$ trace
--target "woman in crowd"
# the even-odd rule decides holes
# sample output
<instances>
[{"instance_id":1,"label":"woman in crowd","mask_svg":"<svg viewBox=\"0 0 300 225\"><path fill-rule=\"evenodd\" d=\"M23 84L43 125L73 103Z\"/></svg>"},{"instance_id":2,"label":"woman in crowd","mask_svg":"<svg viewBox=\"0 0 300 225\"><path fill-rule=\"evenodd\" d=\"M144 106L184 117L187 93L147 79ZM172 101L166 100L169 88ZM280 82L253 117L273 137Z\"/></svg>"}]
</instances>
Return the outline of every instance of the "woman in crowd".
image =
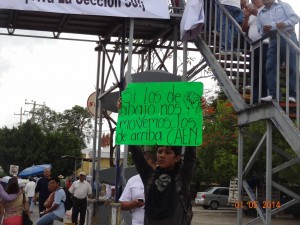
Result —
<instances>
[{"instance_id":1,"label":"woman in crowd","mask_svg":"<svg viewBox=\"0 0 300 225\"><path fill-rule=\"evenodd\" d=\"M11 201L4 201L4 210L5 210L4 214L3 225L21 225L23 224L22 220L23 204L23 194L20 194L15 200ZM17 177L13 177L9 179L6 189L7 194L17 194L21 191L19 186ZM29 216L29 209L28 202L25 198L25 205L24 207L28 214Z\"/></svg>"}]
</instances>

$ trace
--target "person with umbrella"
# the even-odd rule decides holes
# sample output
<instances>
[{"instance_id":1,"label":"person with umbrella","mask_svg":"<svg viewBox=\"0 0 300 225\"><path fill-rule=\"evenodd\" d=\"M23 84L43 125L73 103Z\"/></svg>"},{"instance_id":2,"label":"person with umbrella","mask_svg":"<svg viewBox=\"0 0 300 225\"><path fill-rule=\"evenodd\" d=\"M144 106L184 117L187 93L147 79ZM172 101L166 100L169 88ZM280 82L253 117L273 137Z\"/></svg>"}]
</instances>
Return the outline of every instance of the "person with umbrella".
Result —
<instances>
[{"instance_id":1,"label":"person with umbrella","mask_svg":"<svg viewBox=\"0 0 300 225\"><path fill-rule=\"evenodd\" d=\"M37 193L39 193L39 213L43 212L45 210L44 203L46 201L50 194L51 193L48 188L48 184L51 178L51 173L50 168L45 168L44 171L44 177L40 178L37 182L35 189L34 201L36 204L37 197Z\"/></svg>"}]
</instances>

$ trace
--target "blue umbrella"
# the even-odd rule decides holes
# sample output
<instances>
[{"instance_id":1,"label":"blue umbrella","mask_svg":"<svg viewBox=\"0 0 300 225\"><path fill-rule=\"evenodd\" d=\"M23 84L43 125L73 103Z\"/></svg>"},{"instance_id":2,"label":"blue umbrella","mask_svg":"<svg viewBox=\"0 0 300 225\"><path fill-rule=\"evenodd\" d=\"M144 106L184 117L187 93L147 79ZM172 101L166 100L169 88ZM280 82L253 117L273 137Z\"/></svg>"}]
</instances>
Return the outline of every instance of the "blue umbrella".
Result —
<instances>
[{"instance_id":1,"label":"blue umbrella","mask_svg":"<svg viewBox=\"0 0 300 225\"><path fill-rule=\"evenodd\" d=\"M38 175L43 174L45 168L51 168L51 164L43 164L41 165L34 165L25 169L18 174L19 177L25 177Z\"/></svg>"}]
</instances>

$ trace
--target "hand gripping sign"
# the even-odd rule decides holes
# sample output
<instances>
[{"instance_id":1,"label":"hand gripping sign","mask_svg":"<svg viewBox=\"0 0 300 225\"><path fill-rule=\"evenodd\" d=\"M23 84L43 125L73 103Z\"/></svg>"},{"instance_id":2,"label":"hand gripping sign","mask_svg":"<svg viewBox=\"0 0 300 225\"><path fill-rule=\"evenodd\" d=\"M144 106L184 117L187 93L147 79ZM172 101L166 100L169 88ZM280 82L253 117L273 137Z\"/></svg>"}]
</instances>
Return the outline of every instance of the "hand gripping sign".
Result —
<instances>
[{"instance_id":1,"label":"hand gripping sign","mask_svg":"<svg viewBox=\"0 0 300 225\"><path fill-rule=\"evenodd\" d=\"M122 92L122 106L119 112L116 134L116 144L141 145L157 145L180 146L199 146L202 142L202 118L201 97L203 93L203 84L200 82L165 82L159 83L155 82L151 83L130 83L125 91Z\"/></svg>"}]
</instances>

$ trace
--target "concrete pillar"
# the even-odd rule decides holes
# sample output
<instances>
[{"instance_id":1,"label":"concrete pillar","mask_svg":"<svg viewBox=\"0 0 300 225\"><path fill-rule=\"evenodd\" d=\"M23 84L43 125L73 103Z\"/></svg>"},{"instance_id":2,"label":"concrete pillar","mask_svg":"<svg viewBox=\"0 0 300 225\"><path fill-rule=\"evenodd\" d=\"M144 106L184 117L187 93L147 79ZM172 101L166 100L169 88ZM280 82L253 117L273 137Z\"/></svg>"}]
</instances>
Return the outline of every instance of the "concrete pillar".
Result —
<instances>
[{"instance_id":1,"label":"concrete pillar","mask_svg":"<svg viewBox=\"0 0 300 225\"><path fill-rule=\"evenodd\" d=\"M107 200L90 200L88 204L87 217L86 224L89 225L121 225L121 214L120 203L115 203L111 201Z\"/></svg>"}]
</instances>

